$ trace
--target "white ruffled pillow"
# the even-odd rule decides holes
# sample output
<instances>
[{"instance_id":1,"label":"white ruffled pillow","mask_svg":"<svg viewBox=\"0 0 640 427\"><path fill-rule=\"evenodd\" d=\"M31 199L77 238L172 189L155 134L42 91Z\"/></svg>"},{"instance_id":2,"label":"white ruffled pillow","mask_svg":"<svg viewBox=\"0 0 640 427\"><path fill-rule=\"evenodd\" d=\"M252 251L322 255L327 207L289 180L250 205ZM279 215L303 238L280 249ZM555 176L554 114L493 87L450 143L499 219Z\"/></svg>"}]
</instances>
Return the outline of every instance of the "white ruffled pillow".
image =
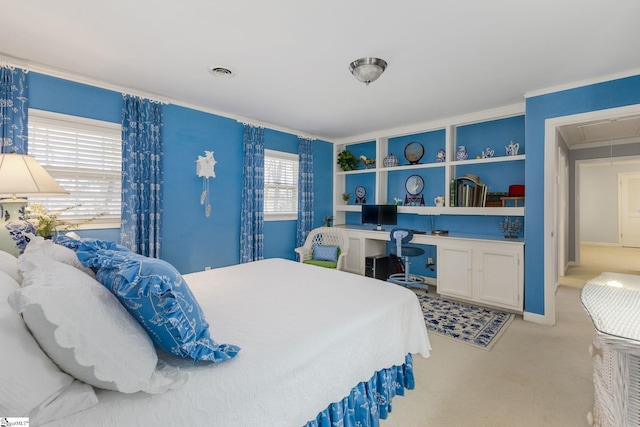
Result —
<instances>
[{"instance_id":1,"label":"white ruffled pillow","mask_svg":"<svg viewBox=\"0 0 640 427\"><path fill-rule=\"evenodd\" d=\"M18 283L6 273L0 271L0 335L3 345L2 368L0 372L0 414L21 417L29 417L32 424L41 424L76 413L97 404L98 400L92 387L75 380L57 367L41 349L27 328L20 315L10 308L6 298L20 287Z\"/></svg>"},{"instance_id":2,"label":"white ruffled pillow","mask_svg":"<svg viewBox=\"0 0 640 427\"><path fill-rule=\"evenodd\" d=\"M4 251L0 251L0 271L4 272L14 279L19 285L23 281L18 269L17 258L13 255L9 253Z\"/></svg>"},{"instance_id":3,"label":"white ruffled pillow","mask_svg":"<svg viewBox=\"0 0 640 427\"><path fill-rule=\"evenodd\" d=\"M128 393L140 391L158 393L183 385L189 375L167 365L157 369L157 354L151 340L146 333L111 293L93 278L73 267L42 256L22 258L20 264L23 277L23 287L9 296L9 303L14 309L22 314L25 322L40 345L55 363L72 376L96 387Z\"/></svg>"},{"instance_id":4,"label":"white ruffled pillow","mask_svg":"<svg viewBox=\"0 0 640 427\"><path fill-rule=\"evenodd\" d=\"M51 240L47 240L39 236L30 235L30 241L25 248L23 253L18 259L19 264L21 259L27 259L35 254L43 255L58 261L72 266L88 274L92 277L95 277L95 273L89 268L84 266L79 260L74 250L55 243Z\"/></svg>"}]
</instances>

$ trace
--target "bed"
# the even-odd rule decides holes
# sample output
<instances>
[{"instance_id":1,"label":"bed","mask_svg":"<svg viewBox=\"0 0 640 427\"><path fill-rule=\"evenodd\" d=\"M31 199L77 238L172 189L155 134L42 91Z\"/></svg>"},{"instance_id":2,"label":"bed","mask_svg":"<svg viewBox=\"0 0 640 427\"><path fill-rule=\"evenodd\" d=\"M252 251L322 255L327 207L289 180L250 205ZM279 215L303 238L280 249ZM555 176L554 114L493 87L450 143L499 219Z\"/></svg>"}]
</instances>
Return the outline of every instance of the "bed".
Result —
<instances>
[{"instance_id":1,"label":"bed","mask_svg":"<svg viewBox=\"0 0 640 427\"><path fill-rule=\"evenodd\" d=\"M386 418L393 396L413 387L412 354L429 357L430 345L418 300L410 290L370 278L281 259L269 259L189 274L183 276L206 318L211 336L219 343L231 343L241 349L236 356L219 363L197 362L158 351L159 365L178 371L184 380L160 393L125 393L93 387L98 403L64 418L41 424L47 427L101 425L136 426L170 425L245 426L318 426L342 419L369 419L362 425L377 425L379 417Z\"/></svg>"}]
</instances>

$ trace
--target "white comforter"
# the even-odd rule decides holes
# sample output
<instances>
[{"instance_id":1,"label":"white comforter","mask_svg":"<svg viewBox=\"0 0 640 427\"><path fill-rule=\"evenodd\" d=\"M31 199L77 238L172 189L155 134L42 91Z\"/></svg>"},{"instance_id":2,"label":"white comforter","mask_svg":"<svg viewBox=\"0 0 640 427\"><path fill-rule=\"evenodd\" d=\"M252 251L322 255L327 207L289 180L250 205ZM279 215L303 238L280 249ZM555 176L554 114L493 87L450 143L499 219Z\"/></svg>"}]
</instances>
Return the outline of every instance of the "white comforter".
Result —
<instances>
[{"instance_id":1,"label":"white comforter","mask_svg":"<svg viewBox=\"0 0 640 427\"><path fill-rule=\"evenodd\" d=\"M161 426L178 425L231 427L302 426L330 404L341 400L357 383L369 380L375 371L404 363L406 353L417 353L428 358L430 345L418 300L410 290L378 280L280 259L270 259L190 274L184 276L201 306L210 325L211 335L216 342L238 344L242 349L236 358L217 365L205 363L194 364L166 355L165 360L190 372L190 379L183 388L158 395L139 393L131 395L99 390L97 406L48 426Z\"/></svg>"}]
</instances>

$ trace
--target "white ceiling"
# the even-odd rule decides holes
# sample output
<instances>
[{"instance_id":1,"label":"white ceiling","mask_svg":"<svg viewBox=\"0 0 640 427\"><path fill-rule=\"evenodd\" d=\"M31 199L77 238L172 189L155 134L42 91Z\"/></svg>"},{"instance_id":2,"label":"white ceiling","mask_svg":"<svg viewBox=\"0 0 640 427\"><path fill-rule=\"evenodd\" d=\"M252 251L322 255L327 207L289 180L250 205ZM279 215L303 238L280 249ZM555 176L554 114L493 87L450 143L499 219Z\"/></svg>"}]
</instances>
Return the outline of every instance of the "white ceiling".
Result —
<instances>
[{"instance_id":1,"label":"white ceiling","mask_svg":"<svg viewBox=\"0 0 640 427\"><path fill-rule=\"evenodd\" d=\"M221 1L209 0L111 0L107 1L65 0L4 1L0 18L0 54L37 66L62 71L234 117L239 117L332 140L523 102L523 93L639 69L640 0L544 0L526 1L502 0L393 0L322 0ZM390 64L380 79L367 87L349 74L348 63L363 56L378 56ZM213 77L207 70L212 66L229 67L238 74L230 79Z\"/></svg>"}]
</instances>

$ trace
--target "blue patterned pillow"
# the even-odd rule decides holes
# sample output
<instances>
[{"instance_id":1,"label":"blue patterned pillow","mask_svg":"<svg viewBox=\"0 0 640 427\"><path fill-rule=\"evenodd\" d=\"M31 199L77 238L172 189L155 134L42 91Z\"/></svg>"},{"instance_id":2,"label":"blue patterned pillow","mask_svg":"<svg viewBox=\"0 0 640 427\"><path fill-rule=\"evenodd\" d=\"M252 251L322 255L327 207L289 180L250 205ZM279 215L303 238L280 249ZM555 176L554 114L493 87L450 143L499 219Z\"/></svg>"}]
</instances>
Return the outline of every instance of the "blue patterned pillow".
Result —
<instances>
[{"instance_id":1,"label":"blue patterned pillow","mask_svg":"<svg viewBox=\"0 0 640 427\"><path fill-rule=\"evenodd\" d=\"M81 244L77 252L78 257L85 266L97 267L96 279L114 294L122 304L145 329L156 345L163 350L183 358L191 358L196 362L200 360L219 362L232 358L237 354L240 348L234 345L216 343L209 335L209 326L198 303L180 274L172 265L160 259L150 258L131 252L106 249L98 249L94 246Z\"/></svg>"},{"instance_id":2,"label":"blue patterned pillow","mask_svg":"<svg viewBox=\"0 0 640 427\"><path fill-rule=\"evenodd\" d=\"M86 249L91 249L95 250L102 249L108 249L129 252L132 250L124 246L117 244L114 242L91 238L83 238L77 239L64 235L60 235L54 240L59 244L75 251L82 245L84 245Z\"/></svg>"},{"instance_id":3,"label":"blue patterned pillow","mask_svg":"<svg viewBox=\"0 0 640 427\"><path fill-rule=\"evenodd\" d=\"M314 245L313 250L313 259L321 261L328 261L337 262L338 258L338 251L339 247L337 246L318 245Z\"/></svg>"}]
</instances>

